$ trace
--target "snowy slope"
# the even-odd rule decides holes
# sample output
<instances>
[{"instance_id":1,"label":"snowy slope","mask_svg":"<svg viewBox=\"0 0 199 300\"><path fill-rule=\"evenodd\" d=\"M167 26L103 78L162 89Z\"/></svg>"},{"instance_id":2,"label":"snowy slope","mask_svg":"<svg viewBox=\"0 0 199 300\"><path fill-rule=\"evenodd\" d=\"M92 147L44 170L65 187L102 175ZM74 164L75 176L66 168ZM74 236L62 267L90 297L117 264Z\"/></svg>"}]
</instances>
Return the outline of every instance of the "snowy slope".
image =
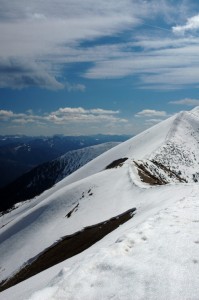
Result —
<instances>
[{"instance_id":1,"label":"snowy slope","mask_svg":"<svg viewBox=\"0 0 199 300\"><path fill-rule=\"evenodd\" d=\"M182 187L178 186L172 186L156 187L140 191L142 201L135 217L89 249L79 255L43 272L0 294L0 299L16 300L29 299L33 300L80 299L133 299L198 299L199 289L199 281L197 275L199 270L198 237L199 222L198 211L198 186L194 187L190 185ZM146 207L142 206L144 201Z\"/></svg>"},{"instance_id":2,"label":"snowy slope","mask_svg":"<svg viewBox=\"0 0 199 300\"><path fill-rule=\"evenodd\" d=\"M199 268L198 242L197 233L199 228L198 199L199 185L193 180L193 176L198 170L198 109L190 112L180 113L142 133L136 137L108 151L60 182L55 186L34 200L21 205L15 210L1 217L0 256L0 280L6 279L30 260L52 244L62 236L76 232L89 225L104 221L125 211L136 206L136 214L133 218L90 248L82 253L0 294L0 299L62 299L198 299L199 291L199 281L195 275ZM169 169L176 174L176 170L188 183L172 178L167 174L170 179L169 184L153 185L143 181L136 163L139 161L153 163L154 160L167 168L161 168L160 173ZM112 161L124 157L128 158L122 165L112 169L105 169ZM78 204L78 208L68 219L66 215ZM177 157L182 150L183 154L181 160Z\"/></svg>"},{"instance_id":3,"label":"snowy slope","mask_svg":"<svg viewBox=\"0 0 199 300\"><path fill-rule=\"evenodd\" d=\"M118 159L122 157L128 157L134 159L141 159L149 157L151 153L160 147L164 143L171 128L175 119L175 116L164 121L160 124L158 124L148 130L145 131L133 138L126 141L104 153L92 161L88 163L83 167L76 171L72 174L58 183L52 188L46 191L39 197L39 202L66 186L72 183L85 178L101 171L105 169L107 165L113 161Z\"/></svg>"},{"instance_id":4,"label":"snowy slope","mask_svg":"<svg viewBox=\"0 0 199 300\"><path fill-rule=\"evenodd\" d=\"M199 155L198 157L199 149L199 110L195 110L190 112L181 112L176 118L174 123L164 144L150 156L151 161L153 159L168 167L175 172L180 174L181 178L183 178L188 182L197 182L199 178Z\"/></svg>"},{"instance_id":5,"label":"snowy slope","mask_svg":"<svg viewBox=\"0 0 199 300\"><path fill-rule=\"evenodd\" d=\"M55 182L57 183L58 182L78 169L83 166L90 161L97 157L103 153L116 146L120 143L116 142L107 142L109 143L105 143L76 150L77 151L70 151L56 160L57 164L58 162L61 170L61 173L60 171L56 174L58 175Z\"/></svg>"}]
</instances>

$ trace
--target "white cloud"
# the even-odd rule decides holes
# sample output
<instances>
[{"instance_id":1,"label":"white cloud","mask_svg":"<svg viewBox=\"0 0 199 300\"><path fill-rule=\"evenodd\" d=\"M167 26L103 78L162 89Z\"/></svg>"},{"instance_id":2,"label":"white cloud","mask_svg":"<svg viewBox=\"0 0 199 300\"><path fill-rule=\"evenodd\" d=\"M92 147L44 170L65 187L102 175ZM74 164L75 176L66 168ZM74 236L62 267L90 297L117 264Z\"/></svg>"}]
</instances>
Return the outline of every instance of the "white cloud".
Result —
<instances>
[{"instance_id":1,"label":"white cloud","mask_svg":"<svg viewBox=\"0 0 199 300\"><path fill-rule=\"evenodd\" d=\"M114 45L107 47L83 47L81 42L90 41L103 37L120 35L124 31L135 28L146 21L155 18L157 15L170 21L176 13L169 1L163 0L159 1L155 0L148 1L140 0L135 1L129 0L118 1L112 0L102 0L94 3L93 0L86 0L82 1L78 0L33 1L27 4L25 0L20 0L12 2L3 0L0 0L1 9L0 14L0 38L1 42L0 53L0 87L24 88L30 86L38 86L43 88L60 89L65 88L69 91L85 91L85 86L80 83L65 83L60 81L63 70L62 65L73 62L94 62L95 66L99 67L98 63L103 61L116 59L128 56L125 45ZM88 70L84 77L93 78L99 78L106 77L105 73L101 74ZM122 77L132 73L132 70L126 71L125 65L120 74ZM175 4L175 7L179 8L179 4ZM106 76L113 77L113 73ZM17 67L20 67L20 71L17 71Z\"/></svg>"},{"instance_id":2,"label":"white cloud","mask_svg":"<svg viewBox=\"0 0 199 300\"><path fill-rule=\"evenodd\" d=\"M173 1L161 0L139 0L135 1L129 0L118 1L112 0L102 0L94 3L93 0L57 0L33 1L27 4L25 0L12 1L0 0L1 9L0 14L0 38L1 42L0 53L0 88L9 87L20 89L32 86L38 86L42 88L59 89L65 89L70 92L75 91L84 91L86 87L80 83L67 82L67 75L63 78L63 70L67 72L67 65L80 62L92 63L88 69L82 70L78 75L90 79L119 78L127 76L138 76L140 80L139 88L177 88L186 85L199 83L197 65L199 46L199 39L195 37L177 38L173 36L172 31L169 27L175 21L185 17L187 11L191 5L186 5L186 1L178 1L172 4ZM130 32L131 29L133 37L122 43L95 45L95 39L110 36L118 37L126 31ZM173 27L173 32L197 29L199 14L187 20L186 25ZM167 29L155 28L151 25L157 16L167 22ZM135 28L141 25L145 25L140 35L136 35ZM85 46L87 41L92 41L90 46ZM138 46L140 51L136 51Z\"/></svg>"},{"instance_id":3,"label":"white cloud","mask_svg":"<svg viewBox=\"0 0 199 300\"><path fill-rule=\"evenodd\" d=\"M72 114L70 115L77 114L88 114L105 115L118 114L119 112L120 111L107 110L98 108L94 109L85 109L81 107L76 108L66 107L64 108L58 108L60 109L52 113L55 115L66 114Z\"/></svg>"},{"instance_id":4,"label":"white cloud","mask_svg":"<svg viewBox=\"0 0 199 300\"><path fill-rule=\"evenodd\" d=\"M127 122L127 120L119 117L116 117L115 114L119 114L119 111L108 110L100 109L102 108L90 109L85 109L81 107L76 108L66 107L64 108L59 108L57 111L53 112L47 116L46 115L46 120L51 121L57 124L64 124L69 122L76 123L81 123L79 122L88 123L97 123L104 122L113 123L118 122L123 123Z\"/></svg>"},{"instance_id":5,"label":"white cloud","mask_svg":"<svg viewBox=\"0 0 199 300\"><path fill-rule=\"evenodd\" d=\"M104 53L110 53L108 58L101 59L85 72L84 77L92 79L117 78L121 78L127 76L139 76L140 82L139 87L154 88L154 89L163 88L169 88L173 89L192 84L198 85L199 81L198 55L199 49L199 38L177 38L172 37L161 40L159 37L150 39L143 40L143 37L137 37L137 42L128 44L125 46L121 44L114 51L107 46L107 50L103 49L104 55L108 55ZM139 52L139 53L132 50L135 45L143 47L143 51ZM117 57L111 56L112 53L117 53Z\"/></svg>"},{"instance_id":6,"label":"white cloud","mask_svg":"<svg viewBox=\"0 0 199 300\"><path fill-rule=\"evenodd\" d=\"M199 82L199 69L198 67L193 65L194 66L180 66L175 68L165 69L163 68L154 74L149 75L149 74L141 76L141 78L142 82L148 85L152 88L158 89L159 86L164 88L165 85L165 87L169 86L170 89L175 88L183 88L189 85L193 85L197 86ZM181 59L183 60L183 56Z\"/></svg>"},{"instance_id":7,"label":"white cloud","mask_svg":"<svg viewBox=\"0 0 199 300\"><path fill-rule=\"evenodd\" d=\"M13 117L13 112L12 111L4 110L0 110L0 120L6 120L12 117Z\"/></svg>"},{"instance_id":8,"label":"white cloud","mask_svg":"<svg viewBox=\"0 0 199 300\"><path fill-rule=\"evenodd\" d=\"M145 109L141 111L136 114L135 117L157 117L155 116L160 117L166 117L167 115L168 114L164 111L162 111L147 109Z\"/></svg>"},{"instance_id":9,"label":"white cloud","mask_svg":"<svg viewBox=\"0 0 199 300\"><path fill-rule=\"evenodd\" d=\"M52 114L45 118L46 120L54 122L55 124L59 124L82 123L82 125L84 125L90 123L98 123L100 126L101 122L114 123L123 123L127 122L127 120L122 118L117 118L111 115L112 116L102 115L83 114L76 115L70 116L72 115L64 116L59 116L61 117Z\"/></svg>"},{"instance_id":10,"label":"white cloud","mask_svg":"<svg viewBox=\"0 0 199 300\"><path fill-rule=\"evenodd\" d=\"M32 109L28 109L26 112L31 115L32 113L33 115L33 110Z\"/></svg>"},{"instance_id":11,"label":"white cloud","mask_svg":"<svg viewBox=\"0 0 199 300\"><path fill-rule=\"evenodd\" d=\"M27 87L30 81L30 86L35 85L46 88L52 88L56 89L63 88L63 82L58 82L57 78L62 72L61 65L67 62L68 50L70 49L69 55L73 57L75 49L79 49L79 44L83 41L96 39L101 37L113 35L122 31L138 25L141 21L137 16L137 8L143 5L141 0L136 4L130 0L118 1L116 2L112 0L108 1L102 0L94 3L90 0L81 1L79 0L58 0L52 1L48 0L44 1L32 1L33 3L27 3L22 0L16 1L12 4L8 1L1 0L0 25L0 38L1 42L0 53L0 73L1 71L1 60L11 60L22 61L27 60L29 64L34 64L35 68L31 69L31 72L26 73L22 76L11 72L2 72L2 78L0 87L5 87L22 88ZM85 86L80 83L76 84L66 83L65 86L68 91L78 90L81 91L85 90ZM79 61L77 55L75 60ZM15 70L14 64L12 69Z\"/></svg>"},{"instance_id":12,"label":"white cloud","mask_svg":"<svg viewBox=\"0 0 199 300\"><path fill-rule=\"evenodd\" d=\"M188 18L186 24L181 26L176 26L172 27L173 32L177 34L183 34L187 31L189 31L198 30L199 28L199 14L196 15L190 18Z\"/></svg>"},{"instance_id":13,"label":"white cloud","mask_svg":"<svg viewBox=\"0 0 199 300\"><path fill-rule=\"evenodd\" d=\"M114 114L118 114L119 113L118 109L117 111L110 110L106 110L98 108L97 109L93 109L89 110L91 113L100 115L100 114L104 115L109 114L107 115Z\"/></svg>"},{"instance_id":14,"label":"white cloud","mask_svg":"<svg viewBox=\"0 0 199 300\"><path fill-rule=\"evenodd\" d=\"M36 120L33 118L34 119L28 118L29 119L25 118L16 118L18 119L14 119L13 118L12 123L21 124L35 123Z\"/></svg>"},{"instance_id":15,"label":"white cloud","mask_svg":"<svg viewBox=\"0 0 199 300\"><path fill-rule=\"evenodd\" d=\"M38 86L42 88L57 89L63 89L64 85L57 80L54 75L51 67L46 65L47 64L36 63L30 60L22 58L15 58L1 59L0 55L0 88L5 88L10 87L14 89L20 89L32 86L33 87Z\"/></svg>"},{"instance_id":16,"label":"white cloud","mask_svg":"<svg viewBox=\"0 0 199 300\"><path fill-rule=\"evenodd\" d=\"M83 108L81 107L76 108L67 107L63 108L58 108L60 109L52 113L55 115L66 114L84 114L88 112Z\"/></svg>"},{"instance_id":17,"label":"white cloud","mask_svg":"<svg viewBox=\"0 0 199 300\"><path fill-rule=\"evenodd\" d=\"M199 99L196 99L186 98L184 99L173 101L168 102L171 104L179 105L194 106L198 106L199 104Z\"/></svg>"},{"instance_id":18,"label":"white cloud","mask_svg":"<svg viewBox=\"0 0 199 300\"><path fill-rule=\"evenodd\" d=\"M133 21L133 19L120 16L91 16L86 19L86 15L79 17L68 17L68 19L50 19L46 21L38 22L39 21L31 22L25 21L18 23L1 24L0 31L0 35L2 43L2 46L0 50L0 55L3 57L23 57L23 56L31 58L48 55L57 55L65 53L65 48L64 44L66 44L66 52L68 46L75 46L82 40L90 40L113 34L129 26Z\"/></svg>"},{"instance_id":19,"label":"white cloud","mask_svg":"<svg viewBox=\"0 0 199 300\"><path fill-rule=\"evenodd\" d=\"M119 113L119 111L105 110L100 108L92 109L85 109L81 107L76 108L67 107L63 108L60 108L56 111L49 113L44 113L43 115L39 115L33 114L31 110L28 110L27 113L14 113L11 111L4 110L0 110L0 120L4 122L10 121L16 124L28 124L33 123L37 126L39 124L49 123L52 124L61 125L68 124L66 125L75 124L82 124L83 127L87 124L97 124L101 126L103 123L103 127L106 124L127 123L129 120L114 115Z\"/></svg>"}]
</instances>

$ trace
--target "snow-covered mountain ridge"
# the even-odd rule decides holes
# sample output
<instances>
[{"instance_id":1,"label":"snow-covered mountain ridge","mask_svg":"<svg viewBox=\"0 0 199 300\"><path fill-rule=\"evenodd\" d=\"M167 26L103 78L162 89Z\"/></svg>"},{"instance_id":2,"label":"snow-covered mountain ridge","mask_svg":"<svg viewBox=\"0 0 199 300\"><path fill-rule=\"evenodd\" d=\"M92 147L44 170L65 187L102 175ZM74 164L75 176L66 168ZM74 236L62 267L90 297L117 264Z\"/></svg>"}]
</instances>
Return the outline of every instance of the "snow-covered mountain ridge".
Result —
<instances>
[{"instance_id":1,"label":"snow-covered mountain ridge","mask_svg":"<svg viewBox=\"0 0 199 300\"><path fill-rule=\"evenodd\" d=\"M30 171L26 173L10 184L0 190L0 211L4 211L12 208L15 203L19 202L24 201L32 198L40 194L47 189L51 188L53 185L72 173L85 164L98 156L104 152L119 144L118 142L107 142L99 145L91 146L76 150L70 151L54 160L48 162L40 165Z\"/></svg>"},{"instance_id":2,"label":"snow-covered mountain ridge","mask_svg":"<svg viewBox=\"0 0 199 300\"><path fill-rule=\"evenodd\" d=\"M87 163L103 153L116 146L120 143L116 142L107 142L109 143L105 143L76 150L77 151L70 151L56 160L56 162L59 162L60 168L62 170L58 175L55 182L57 183L58 182L78 169L83 166Z\"/></svg>"},{"instance_id":3,"label":"snow-covered mountain ridge","mask_svg":"<svg viewBox=\"0 0 199 300\"><path fill-rule=\"evenodd\" d=\"M0 136L0 173L4 175L0 177L0 188L4 187L15 180L20 176L34 168L39 165L57 158L69 151L75 150L91 146L105 143L110 142L122 142L127 140L131 136L117 135L105 135L97 134L99 135L77 136L67 136L63 135L45 136Z\"/></svg>"},{"instance_id":4,"label":"snow-covered mountain ridge","mask_svg":"<svg viewBox=\"0 0 199 300\"><path fill-rule=\"evenodd\" d=\"M199 149L199 114L198 109L190 112L182 112L176 117L172 127L163 145L153 153L150 156L150 160L156 161L169 169L177 174L183 179L188 182L197 182L199 177L199 155L198 157Z\"/></svg>"},{"instance_id":5,"label":"snow-covered mountain ridge","mask_svg":"<svg viewBox=\"0 0 199 300\"><path fill-rule=\"evenodd\" d=\"M199 222L198 200L199 186L194 179L198 171L199 143L199 133L198 108L192 111L180 113L106 152L78 170L35 199L20 206L15 210L1 217L0 256L0 276L1 280L11 277L23 266L29 264L31 260L62 237L82 230L86 227L109 219L135 207L137 212L134 217L90 248L82 253L39 274L0 294L0 299L40 299L44 300L65 299L132 299L198 299L199 291L199 283L196 275L199 270L198 238ZM106 169L107 165L122 158L123 162L110 169ZM152 185L150 179L163 181ZM70 217L65 217L71 212ZM150 180L146 180L147 175Z\"/></svg>"}]
</instances>

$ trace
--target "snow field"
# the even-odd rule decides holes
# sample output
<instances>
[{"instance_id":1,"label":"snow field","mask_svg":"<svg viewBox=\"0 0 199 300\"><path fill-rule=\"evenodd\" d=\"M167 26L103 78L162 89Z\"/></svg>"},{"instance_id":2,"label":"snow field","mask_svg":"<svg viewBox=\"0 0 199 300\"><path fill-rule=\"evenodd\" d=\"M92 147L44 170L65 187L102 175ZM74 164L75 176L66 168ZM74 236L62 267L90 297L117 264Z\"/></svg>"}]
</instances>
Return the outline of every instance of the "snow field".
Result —
<instances>
[{"instance_id":1,"label":"snow field","mask_svg":"<svg viewBox=\"0 0 199 300\"><path fill-rule=\"evenodd\" d=\"M0 294L0 299L13 300L30 300L93 299L97 300L119 299L123 300L136 299L195 300L199 298L199 280L197 276L199 269L199 241L197 237L199 228L199 185L191 182L192 175L198 168L199 135L198 126L198 111L184 113L174 116L101 155L35 199L20 206L15 210L0 218L2 226L0 240L0 276L1 280L11 275L30 259L48 247L61 237L75 232L89 225L104 221L131 208L136 207L136 213L134 217L91 247L80 254L49 269L7 290ZM157 158L163 164L168 164L171 169L181 171L191 183L173 183L161 186L150 186L140 181L136 168L132 165L133 160L146 160ZM113 161L123 157L129 158L122 167L105 171L104 168ZM78 209L72 213L70 218L64 217L79 203Z\"/></svg>"},{"instance_id":2,"label":"snow field","mask_svg":"<svg viewBox=\"0 0 199 300\"><path fill-rule=\"evenodd\" d=\"M170 270L172 270L175 257L169 262L174 245L176 243L176 218L171 215L178 211L182 223L177 224L182 229L179 234L179 239L182 245L182 252L186 252L191 258L192 254L188 248L188 245L182 237L183 231L185 236L184 225L187 216L193 217L193 221L197 220L197 212L193 206L191 200L197 205L196 197L189 197L189 196L194 187L190 186L165 186L163 189L159 187L146 190L142 190L138 192L139 197L136 201L139 207L135 216L129 221L107 236L89 249L71 259L59 264L59 272L56 266L43 272L43 278L48 274L44 287L47 286L47 291L41 287L42 293L34 295L35 299L62 299L62 293L66 299L110 299L114 290L115 292L113 299L129 299L130 292L134 293L133 299L145 299L147 294L144 280L142 277L151 279L157 274L161 279L164 273L157 268L166 268L167 262L170 266ZM26 293L29 298L33 290L38 290L39 280L33 285L36 276L18 285L23 287L24 292L20 295L19 299L25 299ZM2 295L6 295L7 299L13 299L9 291L15 290L17 286L0 294L0 300ZM194 225L195 227L192 237L196 235L196 230L198 230L199 223L194 222L188 232L192 232ZM189 203L190 211L183 216L184 209ZM190 244L191 248L198 244ZM48 290L47 298L43 298L47 292ZM178 241L179 246L177 256L180 250L180 245ZM193 192L197 194L198 188ZM195 216L191 213L195 210ZM177 209L182 206L181 211ZM168 226L170 221L172 226ZM176 265L179 267L181 262ZM176 299L174 298L165 298L166 299ZM157 283L155 279L153 284ZM155 299L157 298L146 298L148 299ZM80 261L77 257L81 257ZM194 259L197 259L197 254Z\"/></svg>"},{"instance_id":3,"label":"snow field","mask_svg":"<svg viewBox=\"0 0 199 300\"><path fill-rule=\"evenodd\" d=\"M197 276L199 269L199 240L197 239L199 227L199 204L196 196L183 198L168 207L164 208L149 218L132 231L128 230L105 249L98 246L98 252L91 255L86 256L80 265L76 265L72 268L64 268L58 275L49 285L48 287L32 295L29 300L81 299L94 299L98 300L105 299L180 299L198 299L199 291L199 280ZM109 238L111 243L113 239L114 234L112 233ZM131 219L128 223L129 226L135 220Z\"/></svg>"}]
</instances>

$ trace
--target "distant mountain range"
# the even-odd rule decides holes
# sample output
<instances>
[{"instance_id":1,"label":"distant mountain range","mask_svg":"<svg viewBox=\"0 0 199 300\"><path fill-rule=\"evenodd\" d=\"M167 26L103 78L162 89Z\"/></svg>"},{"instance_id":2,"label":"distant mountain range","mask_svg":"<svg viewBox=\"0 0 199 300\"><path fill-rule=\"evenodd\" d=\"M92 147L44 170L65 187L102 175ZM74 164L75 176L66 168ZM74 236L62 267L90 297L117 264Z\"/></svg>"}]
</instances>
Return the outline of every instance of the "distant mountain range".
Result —
<instances>
[{"instance_id":1,"label":"distant mountain range","mask_svg":"<svg viewBox=\"0 0 199 300\"><path fill-rule=\"evenodd\" d=\"M122 142L128 139L130 136L108 135L78 136L67 136L57 135L52 137L38 137L16 136L0 136L0 174L4 174L0 178L0 187L2 187L13 181L26 172L30 171L33 168L42 163L47 162L56 158L64 154L69 151L79 149L90 146L108 142Z\"/></svg>"},{"instance_id":2,"label":"distant mountain range","mask_svg":"<svg viewBox=\"0 0 199 300\"><path fill-rule=\"evenodd\" d=\"M34 168L30 171L19 177L15 181L0 189L0 211L3 211L9 209L18 202L30 199L40 194L44 191L52 187L53 185L72 173L84 165L104 152L119 144L116 142L109 142L76 150L70 151L60 157L56 159L42 164Z\"/></svg>"}]
</instances>

